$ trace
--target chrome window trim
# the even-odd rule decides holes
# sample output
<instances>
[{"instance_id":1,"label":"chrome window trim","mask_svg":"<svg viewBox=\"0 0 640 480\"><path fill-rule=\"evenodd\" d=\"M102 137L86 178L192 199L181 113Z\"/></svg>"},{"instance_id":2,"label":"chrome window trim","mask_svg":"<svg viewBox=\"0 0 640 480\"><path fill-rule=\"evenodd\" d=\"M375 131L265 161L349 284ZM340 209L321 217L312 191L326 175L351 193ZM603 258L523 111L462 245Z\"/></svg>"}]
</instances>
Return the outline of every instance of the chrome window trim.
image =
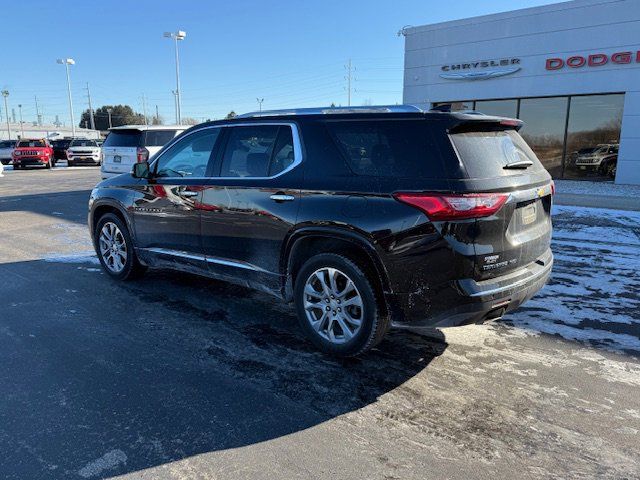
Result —
<instances>
[{"instance_id":1,"label":"chrome window trim","mask_svg":"<svg viewBox=\"0 0 640 480\"><path fill-rule=\"evenodd\" d=\"M206 262L248 270L265 273L272 273L255 265L243 262L233 261L216 257L208 257L204 255L199 255L181 251L156 247L150 248L140 248L148 252L173 256Z\"/></svg>"},{"instance_id":2,"label":"chrome window trim","mask_svg":"<svg viewBox=\"0 0 640 480\"><path fill-rule=\"evenodd\" d=\"M260 177L224 177L220 176L200 177L157 177L165 179L181 179L204 180L218 179L219 180L268 180L277 178L291 171L303 162L302 147L302 142L297 123L292 122L282 121L257 121L255 122L239 122L220 125L210 125L196 129L183 136L177 136L162 149L153 159L150 165L150 169L154 168L157 161L171 148L180 141L189 136L208 129L234 127L267 126L288 126L292 129L292 133L294 152L294 160L292 164L281 172L275 175Z\"/></svg>"}]
</instances>

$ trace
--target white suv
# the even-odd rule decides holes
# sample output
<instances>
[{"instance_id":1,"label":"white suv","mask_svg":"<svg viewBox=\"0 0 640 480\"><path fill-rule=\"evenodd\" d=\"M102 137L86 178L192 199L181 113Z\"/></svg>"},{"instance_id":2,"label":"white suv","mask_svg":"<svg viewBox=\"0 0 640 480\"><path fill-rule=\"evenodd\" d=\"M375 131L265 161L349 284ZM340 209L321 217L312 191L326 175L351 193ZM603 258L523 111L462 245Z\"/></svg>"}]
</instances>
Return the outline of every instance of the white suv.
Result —
<instances>
[{"instance_id":1,"label":"white suv","mask_svg":"<svg viewBox=\"0 0 640 480\"><path fill-rule=\"evenodd\" d=\"M0 142L0 162L5 165L10 163L12 160L12 153L18 141L15 140L4 140Z\"/></svg>"},{"instance_id":2,"label":"white suv","mask_svg":"<svg viewBox=\"0 0 640 480\"><path fill-rule=\"evenodd\" d=\"M154 126L136 125L128 125L111 128L109 133L102 147L102 158L101 175L103 179L130 172L134 163L147 161L166 144L183 131L190 127L173 125L175 126L158 125Z\"/></svg>"}]
</instances>

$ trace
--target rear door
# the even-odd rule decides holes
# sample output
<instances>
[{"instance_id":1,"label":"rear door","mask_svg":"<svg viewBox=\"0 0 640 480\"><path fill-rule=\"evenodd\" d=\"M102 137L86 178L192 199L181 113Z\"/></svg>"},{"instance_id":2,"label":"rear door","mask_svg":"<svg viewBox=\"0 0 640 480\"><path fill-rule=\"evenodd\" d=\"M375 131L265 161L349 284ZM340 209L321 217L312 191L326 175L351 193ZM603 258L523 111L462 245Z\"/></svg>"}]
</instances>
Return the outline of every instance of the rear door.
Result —
<instances>
[{"instance_id":1,"label":"rear door","mask_svg":"<svg viewBox=\"0 0 640 480\"><path fill-rule=\"evenodd\" d=\"M525 266L541 258L549 249L551 233L551 216L552 190L550 177L533 152L515 129L475 131L471 130L450 134L450 140L471 181L466 182L473 192L499 192L507 196L507 200L499 210L492 215L476 219L476 228L473 238L476 254L476 279L483 279L496 277Z\"/></svg>"},{"instance_id":2,"label":"rear door","mask_svg":"<svg viewBox=\"0 0 640 480\"><path fill-rule=\"evenodd\" d=\"M127 173L131 171L132 166L137 160L137 149L141 146L143 139L143 131L136 129L116 129L110 131L103 145L102 152L104 156L103 161L103 171L110 173Z\"/></svg>"},{"instance_id":3,"label":"rear door","mask_svg":"<svg viewBox=\"0 0 640 480\"><path fill-rule=\"evenodd\" d=\"M300 191L302 151L297 125L269 123L265 124L244 124L226 127L224 145L220 150L213 176L204 188L201 207L203 247L210 269L214 274L241 278L257 288L266 287L276 289L280 287L279 266L282 244L296 222L300 201Z\"/></svg>"}]
</instances>

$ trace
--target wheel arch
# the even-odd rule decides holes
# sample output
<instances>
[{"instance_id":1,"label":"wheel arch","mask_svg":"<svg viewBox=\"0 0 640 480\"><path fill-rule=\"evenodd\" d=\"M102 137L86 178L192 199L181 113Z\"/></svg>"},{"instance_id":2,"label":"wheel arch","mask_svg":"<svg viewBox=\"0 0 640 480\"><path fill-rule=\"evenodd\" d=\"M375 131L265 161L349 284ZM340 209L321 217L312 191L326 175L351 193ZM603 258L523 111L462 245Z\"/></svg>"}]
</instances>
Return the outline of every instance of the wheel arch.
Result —
<instances>
[{"instance_id":1,"label":"wheel arch","mask_svg":"<svg viewBox=\"0 0 640 480\"><path fill-rule=\"evenodd\" d=\"M374 275L373 281L381 296L390 291L390 284L386 270L374 245L363 235L357 232L336 226L311 226L301 228L293 232L288 238L284 245L280 261L280 270L285 281L284 290L285 299L291 300L293 296L293 288L296 272L309 257L320 253L337 253L347 256Z\"/></svg>"},{"instance_id":2,"label":"wheel arch","mask_svg":"<svg viewBox=\"0 0 640 480\"><path fill-rule=\"evenodd\" d=\"M107 199L98 199L93 203L90 213L89 223L92 240L95 242L94 234L98 223L101 217L108 213L111 213L117 216L124 222L128 229L132 239L135 239L135 234L130 216L128 215L124 206L115 200Z\"/></svg>"}]
</instances>

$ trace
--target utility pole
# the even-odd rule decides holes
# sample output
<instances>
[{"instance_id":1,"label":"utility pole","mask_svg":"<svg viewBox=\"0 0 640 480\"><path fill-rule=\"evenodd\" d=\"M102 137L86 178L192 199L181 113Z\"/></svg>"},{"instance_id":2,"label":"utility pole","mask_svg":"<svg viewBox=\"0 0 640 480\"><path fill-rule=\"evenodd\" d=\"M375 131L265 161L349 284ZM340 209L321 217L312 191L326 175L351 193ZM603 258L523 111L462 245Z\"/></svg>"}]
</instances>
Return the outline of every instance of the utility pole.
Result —
<instances>
[{"instance_id":1,"label":"utility pole","mask_svg":"<svg viewBox=\"0 0 640 480\"><path fill-rule=\"evenodd\" d=\"M148 121L146 105L146 98L144 93L141 98L142 100L143 112L145 123L145 125L148 125Z\"/></svg>"},{"instance_id":2,"label":"utility pole","mask_svg":"<svg viewBox=\"0 0 640 480\"><path fill-rule=\"evenodd\" d=\"M8 136L8 140L12 139L11 138L11 134L9 118L9 114L7 96L8 98L9 94L8 90L2 90L1 94L4 98L5 109L7 128Z\"/></svg>"},{"instance_id":3,"label":"utility pole","mask_svg":"<svg viewBox=\"0 0 640 480\"><path fill-rule=\"evenodd\" d=\"M69 66L75 64L75 61L71 58L65 58L63 59L58 59L57 63L65 66L67 81L67 86L69 107L71 123L72 133L72 137L75 137L75 123L73 111L73 107L71 91L71 84L70 79Z\"/></svg>"},{"instance_id":4,"label":"utility pole","mask_svg":"<svg viewBox=\"0 0 640 480\"><path fill-rule=\"evenodd\" d=\"M264 98L256 98L259 108L259 112L263 111L262 110L262 103L264 102Z\"/></svg>"},{"instance_id":5,"label":"utility pole","mask_svg":"<svg viewBox=\"0 0 640 480\"><path fill-rule=\"evenodd\" d=\"M352 72L353 74L352 60L350 59L349 58L348 63L345 67L347 70L347 75L345 78L347 81L347 91L348 101L346 105L351 106L352 84Z\"/></svg>"},{"instance_id":6,"label":"utility pole","mask_svg":"<svg viewBox=\"0 0 640 480\"><path fill-rule=\"evenodd\" d=\"M180 84L179 63L178 42L184 40L186 37L186 32L179 30L175 32L164 32L163 36L166 38L170 38L174 40L175 44L175 56L176 78L176 116L177 120L176 122L179 126L181 123L181 99Z\"/></svg>"},{"instance_id":7,"label":"utility pole","mask_svg":"<svg viewBox=\"0 0 640 480\"><path fill-rule=\"evenodd\" d=\"M108 108L107 111L108 114L109 128L112 128L112 117L111 119L112 109L110 108Z\"/></svg>"},{"instance_id":8,"label":"utility pole","mask_svg":"<svg viewBox=\"0 0 640 480\"><path fill-rule=\"evenodd\" d=\"M94 113L92 107L91 98L90 93L89 84L87 81L86 86L87 94L89 110L90 121L90 125L92 130L95 130L95 126Z\"/></svg>"},{"instance_id":9,"label":"utility pole","mask_svg":"<svg viewBox=\"0 0 640 480\"><path fill-rule=\"evenodd\" d=\"M22 104L18 104L19 114L20 124L21 134L21 138L24 138L23 120L22 113Z\"/></svg>"},{"instance_id":10,"label":"utility pole","mask_svg":"<svg viewBox=\"0 0 640 480\"><path fill-rule=\"evenodd\" d=\"M42 116L39 109L38 101L37 96L34 96L35 102L36 112L37 118L37 122L38 126L42 126Z\"/></svg>"},{"instance_id":11,"label":"utility pole","mask_svg":"<svg viewBox=\"0 0 640 480\"><path fill-rule=\"evenodd\" d=\"M159 117L158 105L156 103L155 107L156 115L156 124L160 124Z\"/></svg>"},{"instance_id":12,"label":"utility pole","mask_svg":"<svg viewBox=\"0 0 640 480\"><path fill-rule=\"evenodd\" d=\"M179 114L178 100L178 96L177 91L173 90L172 91L172 92L174 96L175 105L176 117L176 125L178 125L180 121Z\"/></svg>"}]
</instances>

